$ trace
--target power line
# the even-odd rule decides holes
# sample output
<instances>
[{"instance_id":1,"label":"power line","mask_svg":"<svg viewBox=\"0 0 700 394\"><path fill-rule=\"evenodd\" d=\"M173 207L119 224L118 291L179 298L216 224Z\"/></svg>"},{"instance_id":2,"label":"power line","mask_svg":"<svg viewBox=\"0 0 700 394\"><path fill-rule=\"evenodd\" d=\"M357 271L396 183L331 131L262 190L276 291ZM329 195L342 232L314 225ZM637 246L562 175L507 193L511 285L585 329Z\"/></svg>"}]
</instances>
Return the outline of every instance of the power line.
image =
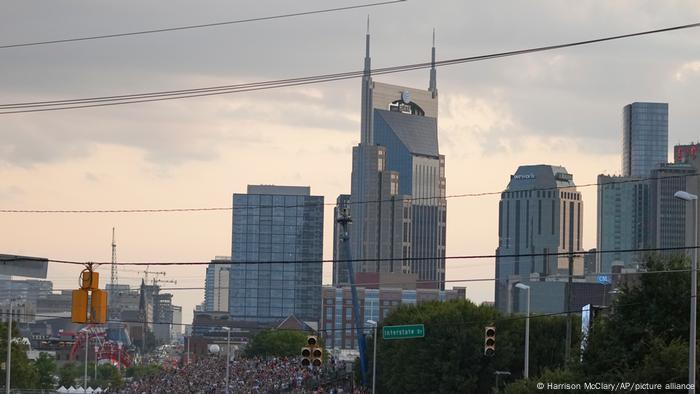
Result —
<instances>
[{"instance_id":1,"label":"power line","mask_svg":"<svg viewBox=\"0 0 700 394\"><path fill-rule=\"evenodd\" d=\"M611 272L599 272L580 275L554 274L541 276L537 277L537 281L544 281L553 279L557 280L566 279L570 277L577 279L604 275L615 277L655 274L684 273L690 272L690 269L675 269L671 270L639 271L613 273ZM368 282L355 284L360 288L374 288L371 286L390 285L426 285L442 283L462 283L485 282L493 282L500 279L493 277L486 278L474 278L442 280L421 280L405 282ZM334 286L333 284L322 284L318 285L310 284L299 284L292 287L247 287L244 289L264 289L277 290L307 288L342 288L349 287L349 284L342 284ZM165 287L159 286L159 291L185 291L206 290L208 287ZM219 290L228 290L234 288L230 286L214 286L210 289ZM418 287L414 290L437 290L434 288ZM75 289L53 289L53 291L69 291ZM138 287L133 287L128 291L139 291ZM122 293L122 291L116 290L111 290L115 293ZM530 279L529 274L522 279ZM513 275L508 279L514 279ZM392 287L385 287L389 289Z\"/></svg>"},{"instance_id":2,"label":"power line","mask_svg":"<svg viewBox=\"0 0 700 394\"><path fill-rule=\"evenodd\" d=\"M314 260L251 261L234 261L224 260L177 262L119 262L118 265L127 266L146 266L150 265L161 266L183 266L206 265L258 265L281 264L298 264L327 263L338 264L350 262L352 263L375 262L404 261L457 260L468 260L502 258L547 257L553 256L566 257L570 256L579 257L586 255L617 253L675 251L682 251L690 249L699 249L700 246L684 246L678 247L637 248L608 250L598 250L567 252L530 253L510 254L490 254L468 255L442 256L418 257L374 258L369 258L346 260L320 259ZM51 263L85 266L86 264L102 265L112 264L110 262L85 261L50 259L46 260ZM19 256L15 259L7 257L4 261L22 260Z\"/></svg>"},{"instance_id":3,"label":"power line","mask_svg":"<svg viewBox=\"0 0 700 394\"><path fill-rule=\"evenodd\" d=\"M61 209L54 210L46 209L0 209L0 213L27 214L110 214L133 213L173 213L196 212L226 211L245 210L265 208L299 208L317 206L337 206L337 203L324 203L309 201L302 204L280 205L270 204L272 205L262 204L251 206L207 207L179 208L128 209L81 209L77 210ZM547 191L554 191L602 186L636 183L658 180L670 180L680 178L699 177L700 173L684 174L654 177L641 177L630 179L623 179L606 182L597 182L578 185L520 189L511 191L507 190L483 192L465 193L442 196L416 197L409 197L347 202L345 206L394 202L398 203L408 201L419 201L443 199L468 198L495 196L507 193Z\"/></svg>"},{"instance_id":4,"label":"power line","mask_svg":"<svg viewBox=\"0 0 700 394\"><path fill-rule=\"evenodd\" d=\"M361 77L365 70L358 70L349 72L319 75L278 80L263 81L259 82L188 89L98 97L4 104L0 104L0 115L7 114L50 111L120 105L198 97L246 92L336 81ZM444 66L495 59L578 46L588 45L596 43L699 27L700 23L689 24L645 31L540 47L475 56L456 58L435 62L419 63L375 69L370 73L378 75L403 72L428 68L434 66Z\"/></svg>"},{"instance_id":5,"label":"power line","mask_svg":"<svg viewBox=\"0 0 700 394\"><path fill-rule=\"evenodd\" d=\"M234 324L225 324L229 321L221 321L217 323L202 323L198 324L184 323L162 322L143 320L127 320L111 319L107 323L147 324L158 325L166 324L176 326L209 327L234 327ZM39 314L17 313L13 313L12 316L33 317L37 317L47 319L55 319L70 320L72 317L64 316L59 316ZM529 318L540 318L561 315L565 315L569 313L581 313L581 309L568 311L536 314L531 314ZM473 322L469 321L457 322L446 322L433 323L434 326L469 326L472 324L479 325L483 325L483 322ZM504 317L495 320L495 323L500 323L510 321L522 320L528 317L520 314L515 316ZM343 331L347 328L328 328L313 330L315 332L322 332ZM616 307L644 304L640 302L614 305ZM284 331L288 330L293 331L300 331L295 329L280 328L276 330ZM0 312L0 315L8 315L10 312ZM245 329L248 327L240 327L239 328ZM205 314L208 312L201 312ZM605 307L606 309L611 307Z\"/></svg>"},{"instance_id":6,"label":"power line","mask_svg":"<svg viewBox=\"0 0 700 394\"><path fill-rule=\"evenodd\" d=\"M348 6L299 12L252 18L201 24L189 25L174 27L144 30L131 32L108 34L71 38L11 44L0 45L0 49L45 45L112 38L140 35L186 30L221 26L261 21L278 19L341 11L386 5L408 1L406 0L395 0L391 1L386 1Z\"/></svg>"}]
</instances>

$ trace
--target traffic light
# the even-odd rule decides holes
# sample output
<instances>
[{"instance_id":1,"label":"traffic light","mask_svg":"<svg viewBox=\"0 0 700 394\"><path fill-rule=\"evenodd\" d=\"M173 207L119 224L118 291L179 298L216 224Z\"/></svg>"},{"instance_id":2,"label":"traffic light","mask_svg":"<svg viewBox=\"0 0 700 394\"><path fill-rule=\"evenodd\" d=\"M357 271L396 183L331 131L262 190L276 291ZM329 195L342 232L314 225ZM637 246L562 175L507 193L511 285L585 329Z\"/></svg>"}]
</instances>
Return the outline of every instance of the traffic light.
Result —
<instances>
[{"instance_id":1,"label":"traffic light","mask_svg":"<svg viewBox=\"0 0 700 394\"><path fill-rule=\"evenodd\" d=\"M316 367L320 367L322 364L322 360L323 352L321 348L319 347L315 347L312 352L312 357L311 364Z\"/></svg>"},{"instance_id":2,"label":"traffic light","mask_svg":"<svg viewBox=\"0 0 700 394\"><path fill-rule=\"evenodd\" d=\"M323 355L323 350L318 344L318 338L315 336L307 336L307 345L301 349L301 354L302 358L301 363L302 366L310 366L319 367L322 365Z\"/></svg>"},{"instance_id":3,"label":"traffic light","mask_svg":"<svg viewBox=\"0 0 700 394\"><path fill-rule=\"evenodd\" d=\"M311 363L311 352L312 352L311 348L307 347L303 347L301 351L302 358L301 362L302 366L309 366Z\"/></svg>"},{"instance_id":4,"label":"traffic light","mask_svg":"<svg viewBox=\"0 0 700 394\"><path fill-rule=\"evenodd\" d=\"M72 293L71 318L72 322L76 323L85 324L88 320L87 316L88 296L88 291L84 289L77 290L73 290Z\"/></svg>"},{"instance_id":5,"label":"traffic light","mask_svg":"<svg viewBox=\"0 0 700 394\"><path fill-rule=\"evenodd\" d=\"M488 326L485 327L484 350L484 355L488 356L492 356L495 354L496 336L496 326Z\"/></svg>"},{"instance_id":6,"label":"traffic light","mask_svg":"<svg viewBox=\"0 0 700 394\"><path fill-rule=\"evenodd\" d=\"M92 269L92 265L88 265L86 269L81 272L80 277L81 288L72 292L71 318L72 322L81 324L92 323L105 323L107 312L107 292L99 290L99 274Z\"/></svg>"}]
</instances>

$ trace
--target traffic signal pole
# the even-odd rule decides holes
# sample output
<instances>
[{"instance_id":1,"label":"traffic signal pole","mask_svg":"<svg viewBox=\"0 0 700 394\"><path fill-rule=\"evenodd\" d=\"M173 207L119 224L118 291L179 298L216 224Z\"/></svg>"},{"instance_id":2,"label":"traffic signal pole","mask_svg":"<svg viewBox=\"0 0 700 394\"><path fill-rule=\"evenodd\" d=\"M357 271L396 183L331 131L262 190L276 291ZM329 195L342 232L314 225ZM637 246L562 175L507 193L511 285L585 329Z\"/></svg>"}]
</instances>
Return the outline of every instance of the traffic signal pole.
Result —
<instances>
[{"instance_id":1,"label":"traffic signal pole","mask_svg":"<svg viewBox=\"0 0 700 394\"><path fill-rule=\"evenodd\" d=\"M341 240L345 251L346 261L352 297L353 311L354 316L360 363L361 375L361 381L363 385L367 385L367 365L365 352L366 348L365 342L365 338L362 331L362 319L360 318L359 305L355 283L354 272L352 261L351 251L349 241L348 224L352 222L346 206L341 211L340 217L336 219L342 228Z\"/></svg>"}]
</instances>

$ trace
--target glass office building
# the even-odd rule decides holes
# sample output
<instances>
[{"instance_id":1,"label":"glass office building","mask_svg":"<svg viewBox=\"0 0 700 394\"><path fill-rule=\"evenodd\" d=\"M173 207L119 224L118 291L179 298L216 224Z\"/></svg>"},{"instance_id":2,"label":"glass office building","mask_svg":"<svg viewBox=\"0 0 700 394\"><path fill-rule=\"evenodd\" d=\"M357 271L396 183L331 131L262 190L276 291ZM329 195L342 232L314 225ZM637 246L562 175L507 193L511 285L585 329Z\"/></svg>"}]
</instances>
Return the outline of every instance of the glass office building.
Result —
<instances>
[{"instance_id":1,"label":"glass office building","mask_svg":"<svg viewBox=\"0 0 700 394\"><path fill-rule=\"evenodd\" d=\"M623 112L623 134L622 143L623 147L622 176L648 177L650 173L657 165L667 163L668 157L668 103L635 102L624 107Z\"/></svg>"},{"instance_id":2,"label":"glass office building","mask_svg":"<svg viewBox=\"0 0 700 394\"><path fill-rule=\"evenodd\" d=\"M645 178L598 175L597 202L597 249L608 252L596 254L596 272L611 273L613 265L621 265L627 268L635 268L643 261L644 257L641 253L633 252L618 252L622 250L642 249L651 247L651 207L649 187L649 183Z\"/></svg>"},{"instance_id":3,"label":"glass office building","mask_svg":"<svg viewBox=\"0 0 700 394\"><path fill-rule=\"evenodd\" d=\"M349 230L352 259L364 260L353 264L355 272L369 272L415 274L421 286L444 290L445 270L446 202L445 158L438 150L438 101L435 66L431 68L429 87L425 90L374 82L371 77L368 34L362 89L361 118L361 142L353 148L353 161L349 209L353 220ZM334 277L334 285L347 283L343 276ZM431 60L435 61L434 45Z\"/></svg>"},{"instance_id":4,"label":"glass office building","mask_svg":"<svg viewBox=\"0 0 700 394\"><path fill-rule=\"evenodd\" d=\"M292 315L304 321L318 321L320 317L320 303L322 276L323 196L310 196L310 187L278 186L249 186L246 194L233 194L232 261L230 275L229 310L232 319L272 324Z\"/></svg>"}]
</instances>

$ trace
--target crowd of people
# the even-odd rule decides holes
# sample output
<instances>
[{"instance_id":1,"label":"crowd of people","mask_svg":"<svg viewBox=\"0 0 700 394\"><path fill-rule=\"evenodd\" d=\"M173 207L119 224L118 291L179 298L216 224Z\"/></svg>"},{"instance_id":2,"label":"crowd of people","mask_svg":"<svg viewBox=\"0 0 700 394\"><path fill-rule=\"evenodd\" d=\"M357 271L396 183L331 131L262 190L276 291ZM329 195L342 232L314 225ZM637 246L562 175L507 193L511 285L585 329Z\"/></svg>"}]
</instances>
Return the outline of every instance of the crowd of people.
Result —
<instances>
[{"instance_id":1,"label":"crowd of people","mask_svg":"<svg viewBox=\"0 0 700 394\"><path fill-rule=\"evenodd\" d=\"M315 369L301 366L299 358L272 358L265 360L260 358L242 359L230 361L229 370L229 393L253 393L257 394L288 393L318 393L341 394L360 393L349 388L348 380L334 380L321 369ZM212 356L197 360L174 369L164 369L157 374L148 376L128 383L120 392L124 394L163 393L225 393L226 358Z\"/></svg>"}]
</instances>

